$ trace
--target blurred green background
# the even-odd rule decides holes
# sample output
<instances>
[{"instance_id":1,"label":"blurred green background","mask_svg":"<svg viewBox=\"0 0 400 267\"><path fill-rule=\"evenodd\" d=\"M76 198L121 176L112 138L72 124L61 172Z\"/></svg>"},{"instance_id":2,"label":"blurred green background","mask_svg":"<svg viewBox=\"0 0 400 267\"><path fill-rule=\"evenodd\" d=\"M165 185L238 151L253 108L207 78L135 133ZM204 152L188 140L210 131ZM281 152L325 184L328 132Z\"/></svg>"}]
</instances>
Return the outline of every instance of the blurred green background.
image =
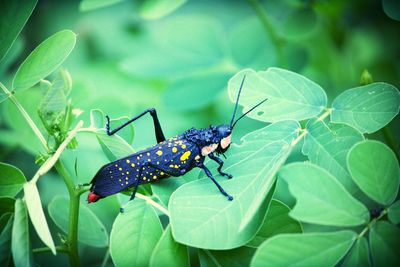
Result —
<instances>
[{"instance_id":1,"label":"blurred green background","mask_svg":"<svg viewBox=\"0 0 400 267\"><path fill-rule=\"evenodd\" d=\"M74 108L83 111L79 118L84 120L86 125L90 124L89 111L98 107L112 118L124 116L131 117L150 107L156 107L165 133L169 137L178 134L191 127L202 128L212 124L228 123L234 105L229 101L226 89L228 79L241 69L248 68L263 70L273 66L284 68L297 72L320 84L327 93L330 102L344 90L361 85L362 74L366 69L374 80L386 82L400 88L400 10L394 1L347 1L343 0L319 1L284 0L250 1L170 1L183 3L166 13L151 4L151 0L141 1L126 0L98 9L88 10L95 1L39 1L23 31L0 66L0 80L9 86L17 67L36 46L49 36L62 29L70 29L78 34L76 47L63 66L70 72L73 82L71 97ZM35 157L41 149L40 144L14 106L8 101L0 106L0 161L12 164L21 169L28 178L36 172ZM76 160L77 182L89 182L98 168L107 161L93 135L80 134L78 138L79 145L77 150L65 152L63 156L71 173L75 173L74 168ZM67 193L62 181L56 174L49 173L39 183L43 204L45 208L53 196ZM146 148L155 142L150 116L135 123L135 137L132 145L135 150ZM90 206L109 230L118 211L117 197L110 197L98 204ZM16 95L18 99L38 124L37 107L42 96L38 87ZM96 266L101 263L105 250L81 245L82 264ZM387 130L376 133L373 137L393 144L399 154L398 140L387 140L388 132L395 137L400 131L400 125L398 116L388 125ZM264 123L245 118L235 130L234 139L237 143L243 134L264 126ZM55 257L39 253L35 258L39 263L69 265L66 256L61 254ZM42 245L33 233L33 247ZM300 158L299 153L294 153L291 160ZM52 231L57 227L49 221ZM277 192L284 198L283 190Z\"/></svg>"}]
</instances>

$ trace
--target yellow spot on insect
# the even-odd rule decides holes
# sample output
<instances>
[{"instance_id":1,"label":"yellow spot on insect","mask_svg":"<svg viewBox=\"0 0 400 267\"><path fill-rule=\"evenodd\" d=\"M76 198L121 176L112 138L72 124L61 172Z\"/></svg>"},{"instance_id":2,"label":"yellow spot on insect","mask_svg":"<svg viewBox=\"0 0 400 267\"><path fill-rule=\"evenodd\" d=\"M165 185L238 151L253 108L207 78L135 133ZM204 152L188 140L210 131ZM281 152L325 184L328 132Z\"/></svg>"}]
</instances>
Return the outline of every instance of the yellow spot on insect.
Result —
<instances>
[{"instance_id":1,"label":"yellow spot on insect","mask_svg":"<svg viewBox=\"0 0 400 267\"><path fill-rule=\"evenodd\" d=\"M128 181L126 181L126 184L128 184Z\"/></svg>"},{"instance_id":2,"label":"yellow spot on insect","mask_svg":"<svg viewBox=\"0 0 400 267\"><path fill-rule=\"evenodd\" d=\"M112 172L113 171L109 171L110 175Z\"/></svg>"},{"instance_id":3,"label":"yellow spot on insect","mask_svg":"<svg viewBox=\"0 0 400 267\"><path fill-rule=\"evenodd\" d=\"M155 153L159 156L160 156L164 153L160 150L159 150Z\"/></svg>"},{"instance_id":4,"label":"yellow spot on insect","mask_svg":"<svg viewBox=\"0 0 400 267\"><path fill-rule=\"evenodd\" d=\"M147 177L143 177L143 180L147 180Z\"/></svg>"},{"instance_id":5,"label":"yellow spot on insect","mask_svg":"<svg viewBox=\"0 0 400 267\"><path fill-rule=\"evenodd\" d=\"M184 161L188 159L191 154L191 151L188 151L184 152L180 158L181 161Z\"/></svg>"},{"instance_id":6,"label":"yellow spot on insect","mask_svg":"<svg viewBox=\"0 0 400 267\"><path fill-rule=\"evenodd\" d=\"M154 174L153 179L157 179L157 176L155 175Z\"/></svg>"},{"instance_id":7,"label":"yellow spot on insect","mask_svg":"<svg viewBox=\"0 0 400 267\"><path fill-rule=\"evenodd\" d=\"M122 171L122 168L119 168L119 171Z\"/></svg>"},{"instance_id":8,"label":"yellow spot on insect","mask_svg":"<svg viewBox=\"0 0 400 267\"><path fill-rule=\"evenodd\" d=\"M148 159L148 162L151 162L151 159Z\"/></svg>"},{"instance_id":9,"label":"yellow spot on insect","mask_svg":"<svg viewBox=\"0 0 400 267\"><path fill-rule=\"evenodd\" d=\"M119 179L119 183L120 182L123 180Z\"/></svg>"},{"instance_id":10,"label":"yellow spot on insect","mask_svg":"<svg viewBox=\"0 0 400 267\"><path fill-rule=\"evenodd\" d=\"M131 167L135 167L135 164L133 163L132 162Z\"/></svg>"},{"instance_id":11,"label":"yellow spot on insect","mask_svg":"<svg viewBox=\"0 0 400 267\"><path fill-rule=\"evenodd\" d=\"M120 174L123 176L126 174L122 173Z\"/></svg>"},{"instance_id":12,"label":"yellow spot on insect","mask_svg":"<svg viewBox=\"0 0 400 267\"><path fill-rule=\"evenodd\" d=\"M140 154L139 157L142 157L144 155Z\"/></svg>"},{"instance_id":13,"label":"yellow spot on insect","mask_svg":"<svg viewBox=\"0 0 400 267\"><path fill-rule=\"evenodd\" d=\"M128 180L130 178L126 177L125 180Z\"/></svg>"},{"instance_id":14,"label":"yellow spot on insect","mask_svg":"<svg viewBox=\"0 0 400 267\"><path fill-rule=\"evenodd\" d=\"M177 152L177 148L175 147L173 147L172 150L173 153L176 153Z\"/></svg>"},{"instance_id":15,"label":"yellow spot on insect","mask_svg":"<svg viewBox=\"0 0 400 267\"><path fill-rule=\"evenodd\" d=\"M170 168L174 168L174 165L170 164L172 165L169 165Z\"/></svg>"},{"instance_id":16,"label":"yellow spot on insect","mask_svg":"<svg viewBox=\"0 0 400 267\"><path fill-rule=\"evenodd\" d=\"M165 173L164 172L160 172L160 175L164 175Z\"/></svg>"},{"instance_id":17,"label":"yellow spot on insect","mask_svg":"<svg viewBox=\"0 0 400 267\"><path fill-rule=\"evenodd\" d=\"M157 164L158 166L160 162L157 162Z\"/></svg>"},{"instance_id":18,"label":"yellow spot on insect","mask_svg":"<svg viewBox=\"0 0 400 267\"><path fill-rule=\"evenodd\" d=\"M122 186L123 186L122 182L121 185Z\"/></svg>"},{"instance_id":19,"label":"yellow spot on insect","mask_svg":"<svg viewBox=\"0 0 400 267\"><path fill-rule=\"evenodd\" d=\"M150 153L147 153L147 156L150 156Z\"/></svg>"},{"instance_id":20,"label":"yellow spot on insect","mask_svg":"<svg viewBox=\"0 0 400 267\"><path fill-rule=\"evenodd\" d=\"M126 161L129 165L130 161L128 158Z\"/></svg>"},{"instance_id":21,"label":"yellow spot on insect","mask_svg":"<svg viewBox=\"0 0 400 267\"><path fill-rule=\"evenodd\" d=\"M129 172L129 171L127 171L126 173L128 176Z\"/></svg>"},{"instance_id":22,"label":"yellow spot on insect","mask_svg":"<svg viewBox=\"0 0 400 267\"><path fill-rule=\"evenodd\" d=\"M187 148L186 147L186 145L184 144L180 147L183 149Z\"/></svg>"},{"instance_id":23,"label":"yellow spot on insect","mask_svg":"<svg viewBox=\"0 0 400 267\"><path fill-rule=\"evenodd\" d=\"M115 164L115 167L118 167L118 164Z\"/></svg>"},{"instance_id":24,"label":"yellow spot on insect","mask_svg":"<svg viewBox=\"0 0 400 267\"><path fill-rule=\"evenodd\" d=\"M175 165L174 168L179 168L179 165Z\"/></svg>"},{"instance_id":25,"label":"yellow spot on insect","mask_svg":"<svg viewBox=\"0 0 400 267\"><path fill-rule=\"evenodd\" d=\"M139 158L141 157L137 156L137 160L141 159Z\"/></svg>"}]
</instances>

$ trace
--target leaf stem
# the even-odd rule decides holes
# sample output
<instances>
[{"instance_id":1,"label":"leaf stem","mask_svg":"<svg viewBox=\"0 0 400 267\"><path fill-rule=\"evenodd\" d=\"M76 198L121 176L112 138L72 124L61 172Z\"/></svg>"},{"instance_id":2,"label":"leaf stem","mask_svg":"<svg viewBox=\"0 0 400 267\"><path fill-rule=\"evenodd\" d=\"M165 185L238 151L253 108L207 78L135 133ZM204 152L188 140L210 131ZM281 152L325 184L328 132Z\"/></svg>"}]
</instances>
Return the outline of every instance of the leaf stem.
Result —
<instances>
[{"instance_id":1,"label":"leaf stem","mask_svg":"<svg viewBox=\"0 0 400 267\"><path fill-rule=\"evenodd\" d=\"M82 127L83 123L81 119L72 131L70 131L67 137L60 145L57 149L53 156L48 159L39 169L31 181L32 183L36 183L40 176L42 176L46 173L52 168L59 158L64 150L72 139L77 133L80 128Z\"/></svg>"},{"instance_id":2,"label":"leaf stem","mask_svg":"<svg viewBox=\"0 0 400 267\"><path fill-rule=\"evenodd\" d=\"M10 92L0 81L0 86L5 93L18 109L29 125L33 131L39 139L46 151L48 151L48 148L47 143L44 137L34 122L26 111L18 101L15 97L12 92Z\"/></svg>"},{"instance_id":3,"label":"leaf stem","mask_svg":"<svg viewBox=\"0 0 400 267\"><path fill-rule=\"evenodd\" d=\"M319 121L322 121L332 113L333 109L334 108L326 108L324 113L316 119Z\"/></svg>"},{"instance_id":4,"label":"leaf stem","mask_svg":"<svg viewBox=\"0 0 400 267\"><path fill-rule=\"evenodd\" d=\"M299 128L298 131L302 133L294 140L292 142L290 145L292 147L296 146L298 142L300 142L303 137L308 133L307 129L303 129Z\"/></svg>"},{"instance_id":5,"label":"leaf stem","mask_svg":"<svg viewBox=\"0 0 400 267\"><path fill-rule=\"evenodd\" d=\"M136 193L136 197L137 197L144 200L149 204L156 208L169 217L170 217L169 211L163 207L163 206L156 202L150 197L143 195L139 193Z\"/></svg>"},{"instance_id":6,"label":"leaf stem","mask_svg":"<svg viewBox=\"0 0 400 267\"><path fill-rule=\"evenodd\" d=\"M48 247L42 247L40 248L36 248L32 249L32 252L35 253L39 253L52 252L50 248ZM67 247L63 246L57 246L55 247L57 252L65 253L69 253L69 251Z\"/></svg>"},{"instance_id":7,"label":"leaf stem","mask_svg":"<svg viewBox=\"0 0 400 267\"><path fill-rule=\"evenodd\" d=\"M357 237L358 239L362 237L366 232L372 228L374 224L384 216L387 214L388 210L386 209L384 209L378 217L371 220L366 226L360 233Z\"/></svg>"},{"instance_id":8,"label":"leaf stem","mask_svg":"<svg viewBox=\"0 0 400 267\"><path fill-rule=\"evenodd\" d=\"M79 202L80 194L75 190L75 186L72 178L60 160L54 165L58 172L63 178L68 190L70 199L69 212L69 218L68 239L69 257L71 266L80 266L78 250L77 244L78 240L78 228L79 206Z\"/></svg>"},{"instance_id":9,"label":"leaf stem","mask_svg":"<svg viewBox=\"0 0 400 267\"><path fill-rule=\"evenodd\" d=\"M275 47L276 48L278 61L280 66L286 66L286 63L283 56L283 41L278 35L274 29L270 21L266 12L263 7L259 2L258 0L248 0L248 2L251 6L255 12L273 43Z\"/></svg>"}]
</instances>

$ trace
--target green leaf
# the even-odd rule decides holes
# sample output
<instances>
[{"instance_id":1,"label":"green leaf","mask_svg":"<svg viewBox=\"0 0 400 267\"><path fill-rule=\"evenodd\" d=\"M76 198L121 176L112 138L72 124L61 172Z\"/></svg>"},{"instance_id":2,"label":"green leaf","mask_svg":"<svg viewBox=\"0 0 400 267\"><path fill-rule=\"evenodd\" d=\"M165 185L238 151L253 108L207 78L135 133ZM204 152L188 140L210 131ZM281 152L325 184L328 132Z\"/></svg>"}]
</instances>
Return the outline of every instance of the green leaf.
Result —
<instances>
[{"instance_id":1,"label":"green leaf","mask_svg":"<svg viewBox=\"0 0 400 267\"><path fill-rule=\"evenodd\" d=\"M26 179L22 171L15 167L11 165L4 163L0 163L0 196L6 196L13 197L17 195L20 191L22 189L23 185L26 181Z\"/></svg>"},{"instance_id":2,"label":"green leaf","mask_svg":"<svg viewBox=\"0 0 400 267\"><path fill-rule=\"evenodd\" d=\"M239 247L239 248L228 250L213 250L205 251L206 254L211 258L213 262L217 263L217 266L243 267L248 266L249 266L252 258L256 250L254 248L244 247Z\"/></svg>"},{"instance_id":3,"label":"green leaf","mask_svg":"<svg viewBox=\"0 0 400 267\"><path fill-rule=\"evenodd\" d=\"M101 8L110 6L126 0L82 0L79 5L79 11L83 12L86 11L90 11Z\"/></svg>"},{"instance_id":4,"label":"green leaf","mask_svg":"<svg viewBox=\"0 0 400 267\"><path fill-rule=\"evenodd\" d=\"M400 249L400 229L394 226L387 222L383 221L378 221L370 231L370 235L369 235L371 251L374 265L378 267L383 266L387 267L390 266L398 266L400 260L400 256L398 252Z\"/></svg>"},{"instance_id":5,"label":"green leaf","mask_svg":"<svg viewBox=\"0 0 400 267\"><path fill-rule=\"evenodd\" d=\"M36 231L41 240L49 247L54 255L56 254L55 246L45 217L41 203L40 196L36 185L29 182L24 184L24 191L26 204L29 214L29 216Z\"/></svg>"},{"instance_id":6,"label":"green leaf","mask_svg":"<svg viewBox=\"0 0 400 267\"><path fill-rule=\"evenodd\" d=\"M363 133L372 133L380 129L386 125L398 114L400 105L400 94L396 87L389 84L379 82L347 90L341 94L333 101L331 118L332 122L336 122L348 124Z\"/></svg>"},{"instance_id":7,"label":"green leaf","mask_svg":"<svg viewBox=\"0 0 400 267\"><path fill-rule=\"evenodd\" d=\"M149 267L166 266L164 267L171 266L171 267L178 266L182 267L186 266L190 266L189 259L188 248L184 245L178 243L173 239L170 226L168 226L165 230L163 234L157 244L152 253Z\"/></svg>"},{"instance_id":8,"label":"green leaf","mask_svg":"<svg viewBox=\"0 0 400 267\"><path fill-rule=\"evenodd\" d=\"M267 239L279 234L288 233L302 233L303 231L302 226L300 222L294 219L289 216L290 208L283 203L277 200L273 199L268 210L265 220L261 227L258 231L257 234L246 246L254 247L257 248Z\"/></svg>"},{"instance_id":9,"label":"green leaf","mask_svg":"<svg viewBox=\"0 0 400 267\"><path fill-rule=\"evenodd\" d=\"M364 140L363 135L353 128L346 125L340 124L326 123L317 119L311 119L306 125L307 132L302 149L302 153L308 156L309 160L313 163L322 167L328 171L352 194L359 190L358 188L351 178L350 174L348 173L346 161L348 152L353 145L358 142Z\"/></svg>"},{"instance_id":10,"label":"green leaf","mask_svg":"<svg viewBox=\"0 0 400 267\"><path fill-rule=\"evenodd\" d=\"M171 13L187 2L187 0L172 0L168 1L160 0L144 0L140 7L139 12L140 16L144 18L149 20L158 19Z\"/></svg>"},{"instance_id":11,"label":"green leaf","mask_svg":"<svg viewBox=\"0 0 400 267\"><path fill-rule=\"evenodd\" d=\"M340 183L330 173L318 166L310 163L292 163L281 168L279 175L287 182L290 191L296 199L296 204L290 214L293 217L301 221L311 223L336 226L354 226L366 223L369 219L369 213L366 207L360 202L350 195Z\"/></svg>"},{"instance_id":12,"label":"green leaf","mask_svg":"<svg viewBox=\"0 0 400 267\"><path fill-rule=\"evenodd\" d=\"M93 109L91 110L90 111L90 127L92 128L103 129L105 125L104 119L104 115L102 111L103 110L97 109Z\"/></svg>"},{"instance_id":13,"label":"green leaf","mask_svg":"<svg viewBox=\"0 0 400 267\"><path fill-rule=\"evenodd\" d=\"M46 77L61 65L68 56L74 47L76 42L76 34L69 30L63 30L53 35L44 41L31 52L31 53L19 67L14 77L12 86L14 90L20 90L27 89L33 86L41 80Z\"/></svg>"},{"instance_id":14,"label":"green leaf","mask_svg":"<svg viewBox=\"0 0 400 267\"><path fill-rule=\"evenodd\" d=\"M30 241L29 232L28 217L26 207L24 201L20 199L15 200L15 211L12 231L12 235L11 246L14 265L19 267L22 266L33 266L33 259Z\"/></svg>"},{"instance_id":15,"label":"green leaf","mask_svg":"<svg viewBox=\"0 0 400 267\"><path fill-rule=\"evenodd\" d=\"M106 230L103 224L91 210L85 205L80 205L79 210L78 235L78 241L85 244L95 247L106 247L108 244L108 235ZM68 215L69 213L69 201L68 197L62 196L56 196L51 201L48 206L48 211L50 216L55 223L63 232L68 233L69 221Z\"/></svg>"},{"instance_id":16,"label":"green leaf","mask_svg":"<svg viewBox=\"0 0 400 267\"><path fill-rule=\"evenodd\" d=\"M362 238L358 238L349 252L344 261L342 266L345 267L366 267L371 266L368 243L366 238L364 237L360 237Z\"/></svg>"},{"instance_id":17,"label":"green leaf","mask_svg":"<svg viewBox=\"0 0 400 267\"><path fill-rule=\"evenodd\" d=\"M182 177L174 177L170 179L162 179L156 183L153 183L151 187L154 195L156 196L165 207L168 207L169 200L172 193L186 182L184 178ZM189 175L191 174L186 174Z\"/></svg>"},{"instance_id":18,"label":"green leaf","mask_svg":"<svg viewBox=\"0 0 400 267\"><path fill-rule=\"evenodd\" d=\"M166 107L176 110L191 110L203 107L213 101L219 93L225 89L226 83L231 75L229 72L216 72L212 73L198 74L186 76L173 82L168 86L163 95L163 101Z\"/></svg>"},{"instance_id":19,"label":"green leaf","mask_svg":"<svg viewBox=\"0 0 400 267\"><path fill-rule=\"evenodd\" d=\"M0 216L1 216L6 213L12 213L14 212L15 200L14 198L8 197L0 197Z\"/></svg>"},{"instance_id":20,"label":"green leaf","mask_svg":"<svg viewBox=\"0 0 400 267\"><path fill-rule=\"evenodd\" d=\"M270 68L265 71L256 72L250 69L246 69L239 72L229 80L228 86L229 96L232 102L236 102L237 94L244 76L246 75L240 100L240 104L244 107L243 112L248 110L262 100L268 97L268 101L247 115L254 119L267 122L273 122L287 119L302 120L317 116L326 107L327 99L325 92L321 87L305 77L293 72L277 68Z\"/></svg>"},{"instance_id":21,"label":"green leaf","mask_svg":"<svg viewBox=\"0 0 400 267\"><path fill-rule=\"evenodd\" d=\"M162 227L157 215L152 206L148 205L147 202L140 199L135 199L135 201L131 201L124 207L124 212L119 214L115 220L111 231L110 244L110 253L113 261L116 266L149 266L150 257L156 245L162 234Z\"/></svg>"},{"instance_id":22,"label":"green leaf","mask_svg":"<svg viewBox=\"0 0 400 267\"><path fill-rule=\"evenodd\" d=\"M390 205L395 199L397 194L400 181L400 173L399 164L393 151L383 143L377 141L367 140L353 146L348 155L347 160L348 168L354 181L370 198L379 203L385 205Z\"/></svg>"},{"instance_id":23,"label":"green leaf","mask_svg":"<svg viewBox=\"0 0 400 267\"><path fill-rule=\"evenodd\" d=\"M0 266L9 266L10 259L11 253L11 243L12 233L13 221L13 217L11 213L7 213L9 214L6 214L0 218L2 221L4 220L6 224L5 225L0 231Z\"/></svg>"},{"instance_id":24,"label":"green leaf","mask_svg":"<svg viewBox=\"0 0 400 267\"><path fill-rule=\"evenodd\" d=\"M99 132L101 133L96 133L96 136L99 143L104 153L110 161L114 161L134 153L134 151L132 147L123 139L119 136L117 135L109 136L105 133Z\"/></svg>"},{"instance_id":25,"label":"green leaf","mask_svg":"<svg viewBox=\"0 0 400 267\"><path fill-rule=\"evenodd\" d=\"M131 123L122 130L118 132L118 135L122 138L129 144L130 144L133 142L134 136L134 125L135 124ZM130 118L126 116L121 116L123 117L114 118L110 120L111 128L112 129L114 128L113 125L118 126L119 126L125 123L130 120ZM101 128L104 128L104 124L103 127Z\"/></svg>"},{"instance_id":26,"label":"green leaf","mask_svg":"<svg viewBox=\"0 0 400 267\"><path fill-rule=\"evenodd\" d=\"M399 1L395 0L382 0L382 3L383 9L386 15L392 19L399 21L400 21L400 5Z\"/></svg>"},{"instance_id":27,"label":"green leaf","mask_svg":"<svg viewBox=\"0 0 400 267\"><path fill-rule=\"evenodd\" d=\"M303 266L307 267L312 266L335 266L346 253L349 250L357 235L351 231L337 231L339 232L321 233L289 234L278 235L269 239L259 247L254 256L251 263L251 267L264 266L262 267L273 266Z\"/></svg>"},{"instance_id":28,"label":"green leaf","mask_svg":"<svg viewBox=\"0 0 400 267\"><path fill-rule=\"evenodd\" d=\"M394 224L399 224L400 222L400 200L398 200L389 207L388 212L388 217L390 221Z\"/></svg>"},{"instance_id":29,"label":"green leaf","mask_svg":"<svg viewBox=\"0 0 400 267\"><path fill-rule=\"evenodd\" d=\"M233 175L233 179L216 178L225 191L233 196L233 201L229 201L222 195L209 178L204 178L187 183L177 189L172 195L169 204L170 218L174 239L181 243L200 248L215 249L229 249L246 244L256 233L263 221L270 201L267 196L272 193L275 183L275 174L279 167L283 164L291 149L288 143L298 135L299 124L294 121L283 121L252 132L244 136L240 145L232 144L227 156L224 166L224 171ZM209 161L208 167L216 173L216 168Z\"/></svg>"},{"instance_id":30,"label":"green leaf","mask_svg":"<svg viewBox=\"0 0 400 267\"><path fill-rule=\"evenodd\" d=\"M26 23L36 5L37 0L15 0L11 1L5 0L1 0L0 5L2 8L0 19L0 63L13 44L19 34Z\"/></svg>"}]
</instances>

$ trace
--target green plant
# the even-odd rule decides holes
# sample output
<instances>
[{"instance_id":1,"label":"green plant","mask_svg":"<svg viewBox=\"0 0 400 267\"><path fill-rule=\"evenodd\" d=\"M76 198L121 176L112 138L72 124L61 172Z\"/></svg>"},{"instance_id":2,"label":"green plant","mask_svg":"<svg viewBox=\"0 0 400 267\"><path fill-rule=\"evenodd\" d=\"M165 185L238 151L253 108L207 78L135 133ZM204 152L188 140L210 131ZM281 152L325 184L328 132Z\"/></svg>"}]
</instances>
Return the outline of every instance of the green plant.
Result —
<instances>
[{"instance_id":1,"label":"green plant","mask_svg":"<svg viewBox=\"0 0 400 267\"><path fill-rule=\"evenodd\" d=\"M151 38L169 40L163 43L152 42L139 53L119 61L123 73L138 75L165 89L161 95L144 94L144 100L163 98L164 105L181 113L186 128L196 119L186 114L195 109L202 109L214 119L224 120L226 116L218 116L218 108L207 106L218 97L229 77L228 94L233 104L242 78L246 73L246 81L240 102L244 111L267 96L269 100L240 125L236 136L246 133L228 151L224 169L235 176L230 180L217 176L220 183L234 198L233 202L227 201L201 171L141 187L135 200L127 203L128 196L120 193L88 206L80 198L89 188L79 185L88 182L101 164L133 153L140 145L130 145L140 138L140 132L131 127L118 135L110 137L105 134L103 111L90 103L90 120L84 119L75 94L86 86L72 85L72 77L66 69L60 67L75 47L76 34L68 30L58 31L35 48L19 66L11 82L1 83L0 99L13 118L6 123L13 131L0 133L5 148L18 144L36 157L37 165L31 179L27 180L28 173L10 164L0 162L0 266L31 266L42 253L67 254L70 266L79 266L86 258L82 250L88 248L99 248L98 264L120 266L230 266L234 265L271 266L297 264L303 266L352 266L357 265L396 266L398 262L400 209L398 194L400 173L395 139L387 125L398 115L400 104L400 95L397 87L381 82L374 83L367 71L362 74L361 86L346 90L329 102L326 89L297 73L276 67L256 72L251 69L264 69L266 62L292 68L295 64L287 54L289 41L298 35L300 17L311 25L317 19L311 6L300 6L295 16L281 27L286 36L282 37L259 1L248 1L262 23L253 18L243 19L233 30L227 43L221 37L223 31L215 21L197 17L172 18L161 33L152 29ZM1 23L1 33L0 60L5 64L18 42L13 44L35 6L36 1L12 1L3 20L13 24ZM170 13L187 1L174 1L173 8L163 6L161 1L144 1L139 12L145 19L154 19ZM47 200L46 188L51 188L52 176L63 178L60 186L67 190L67 195L57 191ZM185 25L191 25L196 37L186 43L179 31L185 31ZM129 91L119 91L117 97L126 99L128 104L139 105L139 100L127 97ZM373 140L370 133L383 132L385 143ZM93 1L81 1L81 10L95 8ZM40 94L39 101L28 102L31 95ZM23 135L23 128L28 126L34 134ZM100 5L114 4L121 1L102 1ZM111 122L118 124L128 118L122 117ZM32 241L37 235L45 246ZM93 65L97 73L102 73L100 65ZM118 214L119 206L124 206L126 212ZM102 109L106 110L108 102L102 100ZM30 231L28 216L36 232ZM264 30L270 38L259 37ZM74 80L80 81L79 73L74 73ZM89 99L91 95L82 93L81 98ZM210 169L215 170L214 162L209 161ZM118 74L114 83L125 76ZM71 72L81 64L68 68ZM88 149L87 143L98 145ZM253 47L244 51L243 45ZM231 110L231 105L222 111ZM57 174L51 172L53 166Z\"/></svg>"}]
</instances>

